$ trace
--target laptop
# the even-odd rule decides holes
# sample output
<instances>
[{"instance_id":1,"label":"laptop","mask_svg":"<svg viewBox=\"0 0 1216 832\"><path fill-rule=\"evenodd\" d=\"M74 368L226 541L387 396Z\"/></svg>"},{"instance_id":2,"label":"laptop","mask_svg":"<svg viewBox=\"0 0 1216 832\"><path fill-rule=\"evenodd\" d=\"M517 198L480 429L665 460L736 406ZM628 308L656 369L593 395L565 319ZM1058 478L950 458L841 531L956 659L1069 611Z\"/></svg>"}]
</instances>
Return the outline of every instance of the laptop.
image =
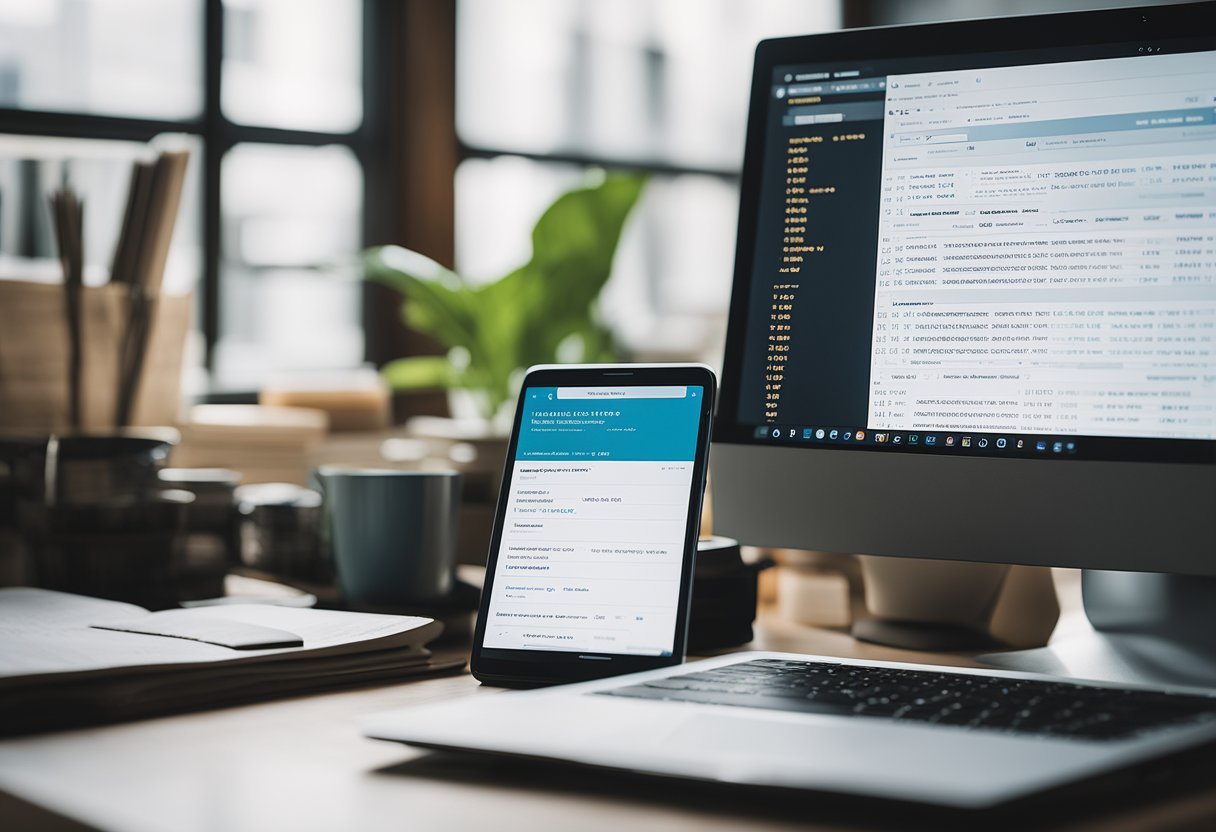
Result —
<instances>
[{"instance_id":1,"label":"laptop","mask_svg":"<svg viewBox=\"0 0 1216 832\"><path fill-rule=\"evenodd\" d=\"M990 808L1043 791L1216 741L1216 697L1209 693L1139 689L1110 684L1072 682L1047 675L857 660L768 652L745 652L637 674L544 689L477 696L370 716L361 723L366 736L431 749L502 754L729 784L820 791L971 809Z\"/></svg>"}]
</instances>

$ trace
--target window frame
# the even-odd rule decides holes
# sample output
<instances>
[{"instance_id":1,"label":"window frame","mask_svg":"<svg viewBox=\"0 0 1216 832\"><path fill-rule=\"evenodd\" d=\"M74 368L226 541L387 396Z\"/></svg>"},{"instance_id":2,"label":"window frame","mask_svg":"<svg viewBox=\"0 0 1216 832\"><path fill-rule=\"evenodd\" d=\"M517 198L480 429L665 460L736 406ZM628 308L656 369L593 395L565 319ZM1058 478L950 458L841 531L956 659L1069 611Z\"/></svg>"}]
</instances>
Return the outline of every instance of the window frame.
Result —
<instances>
[{"instance_id":1,"label":"window frame","mask_svg":"<svg viewBox=\"0 0 1216 832\"><path fill-rule=\"evenodd\" d=\"M388 121L381 116L382 104L393 92L396 80L376 70L379 61L391 47L393 27L384 24L392 12L375 0L362 0L362 47L363 117L359 126L348 133L302 130L240 124L229 119L221 109L224 47L224 9L222 0L203 0L202 55L203 102L201 111L194 119L172 120L0 107L0 120L6 134L145 142L165 132L183 133L199 139L203 148L199 162L202 264L199 285L199 323L204 341L204 366L213 374L215 349L223 331L220 316L222 287L221 172L224 156L237 144L268 144L313 147L337 145L350 149L364 173L362 244L392 236L392 229L381 219L388 186L368 173L387 166L390 147ZM251 394L221 394L213 398L229 400L249 398ZM369 338L368 358L377 359Z\"/></svg>"}]
</instances>

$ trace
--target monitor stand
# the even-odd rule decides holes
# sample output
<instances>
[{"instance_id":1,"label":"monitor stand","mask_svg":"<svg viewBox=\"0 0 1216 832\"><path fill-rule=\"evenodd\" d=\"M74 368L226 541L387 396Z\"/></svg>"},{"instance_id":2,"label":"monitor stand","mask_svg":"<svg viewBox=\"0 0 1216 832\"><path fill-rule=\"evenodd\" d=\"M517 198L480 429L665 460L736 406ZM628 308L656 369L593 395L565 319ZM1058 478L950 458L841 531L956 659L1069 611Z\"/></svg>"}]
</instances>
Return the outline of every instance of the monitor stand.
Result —
<instances>
[{"instance_id":1,"label":"monitor stand","mask_svg":"<svg viewBox=\"0 0 1216 832\"><path fill-rule=\"evenodd\" d=\"M850 633L859 640L918 651L971 651L1037 647L1046 644L1058 620L1059 608L1050 570L1042 567L1011 566L1006 564L886 557L859 555L868 614L855 621Z\"/></svg>"},{"instance_id":2,"label":"monitor stand","mask_svg":"<svg viewBox=\"0 0 1216 832\"><path fill-rule=\"evenodd\" d=\"M873 617L867 617L856 620L850 628L850 634L856 639L875 644L922 652L947 652L985 650L1003 646L999 641L983 630L959 624L894 621Z\"/></svg>"},{"instance_id":3,"label":"monitor stand","mask_svg":"<svg viewBox=\"0 0 1216 832\"><path fill-rule=\"evenodd\" d=\"M1082 574L1082 594L1087 621L1080 621L1067 632L1057 633L1050 646L1038 649L981 655L979 661L999 668L1121 683L1216 688L1216 577L1086 570Z\"/></svg>"}]
</instances>

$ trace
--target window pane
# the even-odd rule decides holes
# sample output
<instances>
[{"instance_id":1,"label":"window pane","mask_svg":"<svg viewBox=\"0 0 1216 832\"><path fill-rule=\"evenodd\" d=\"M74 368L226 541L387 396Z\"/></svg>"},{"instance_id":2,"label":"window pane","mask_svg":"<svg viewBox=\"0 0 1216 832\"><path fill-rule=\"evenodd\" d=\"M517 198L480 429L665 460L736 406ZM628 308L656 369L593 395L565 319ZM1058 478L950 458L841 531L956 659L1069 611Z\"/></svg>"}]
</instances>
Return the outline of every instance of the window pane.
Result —
<instances>
[{"instance_id":1,"label":"window pane","mask_svg":"<svg viewBox=\"0 0 1216 832\"><path fill-rule=\"evenodd\" d=\"M654 236L656 276L663 276L657 283L656 308L666 313L682 312L703 315L725 314L732 285L739 192L736 185L718 178L694 175L656 178L651 182L647 200L639 208L638 223L646 233Z\"/></svg>"},{"instance_id":2,"label":"window pane","mask_svg":"<svg viewBox=\"0 0 1216 832\"><path fill-rule=\"evenodd\" d=\"M571 152L604 158L649 161L735 170L741 163L752 58L756 42L764 37L822 31L839 26L839 4L823 0L616 0L461 0L458 6L458 130L463 140L475 146L540 153Z\"/></svg>"},{"instance_id":3,"label":"window pane","mask_svg":"<svg viewBox=\"0 0 1216 832\"><path fill-rule=\"evenodd\" d=\"M726 312L730 299L738 193L734 184L712 176L689 175L652 177L626 228L616 257L612 278L601 299L602 309L622 344L628 348L635 360L701 360L716 364L725 332Z\"/></svg>"},{"instance_id":4,"label":"window pane","mask_svg":"<svg viewBox=\"0 0 1216 832\"><path fill-rule=\"evenodd\" d=\"M107 114L184 120L199 115L202 105L203 0L0 0L0 106L26 109Z\"/></svg>"},{"instance_id":5,"label":"window pane","mask_svg":"<svg viewBox=\"0 0 1216 832\"><path fill-rule=\"evenodd\" d=\"M221 170L222 188L221 330L215 353L215 382L221 389L253 389L277 371L348 368L360 365L365 351L360 319L361 285L350 263L361 242L363 173L357 160L346 147L303 148L274 145L238 145L224 157Z\"/></svg>"},{"instance_id":6,"label":"window pane","mask_svg":"<svg viewBox=\"0 0 1216 832\"><path fill-rule=\"evenodd\" d=\"M238 123L294 129L345 132L356 130L363 119L361 69L362 41L362 4L356 0L225 0L222 106L227 116Z\"/></svg>"},{"instance_id":7,"label":"window pane","mask_svg":"<svg viewBox=\"0 0 1216 832\"><path fill-rule=\"evenodd\" d=\"M456 264L460 273L469 280L480 283L493 281L526 262L531 256L531 231L542 212L564 191L578 185L582 172L574 165L534 162L523 158L503 156L489 160L471 159L459 165L456 175Z\"/></svg>"}]
</instances>

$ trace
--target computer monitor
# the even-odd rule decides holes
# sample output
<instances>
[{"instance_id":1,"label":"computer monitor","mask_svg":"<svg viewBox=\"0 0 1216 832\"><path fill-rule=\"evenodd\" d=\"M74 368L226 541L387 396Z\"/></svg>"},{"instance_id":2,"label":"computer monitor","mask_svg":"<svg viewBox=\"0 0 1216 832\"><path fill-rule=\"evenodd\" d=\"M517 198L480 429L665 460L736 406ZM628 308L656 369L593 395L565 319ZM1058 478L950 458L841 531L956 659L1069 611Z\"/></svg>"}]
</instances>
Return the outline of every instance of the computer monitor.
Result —
<instances>
[{"instance_id":1,"label":"computer monitor","mask_svg":"<svg viewBox=\"0 0 1216 832\"><path fill-rule=\"evenodd\" d=\"M1216 575L1216 3L850 31L764 41L757 48L742 183L735 274L712 469L716 530L756 544L876 555Z\"/></svg>"}]
</instances>

